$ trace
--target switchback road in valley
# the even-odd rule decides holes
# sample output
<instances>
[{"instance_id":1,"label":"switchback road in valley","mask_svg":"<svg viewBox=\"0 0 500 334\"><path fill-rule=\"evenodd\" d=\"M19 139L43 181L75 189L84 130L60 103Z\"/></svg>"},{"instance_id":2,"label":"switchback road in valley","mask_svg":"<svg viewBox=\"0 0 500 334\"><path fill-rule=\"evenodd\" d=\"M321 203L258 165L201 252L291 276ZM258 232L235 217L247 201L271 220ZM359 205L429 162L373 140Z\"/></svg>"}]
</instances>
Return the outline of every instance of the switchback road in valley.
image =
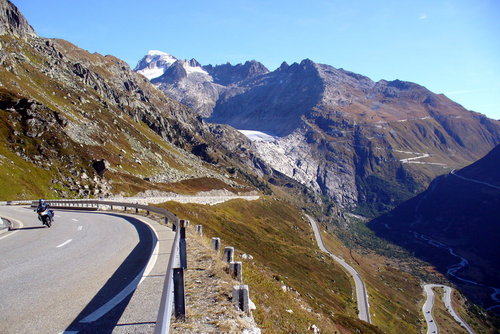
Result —
<instances>
[{"instance_id":1,"label":"switchback road in valley","mask_svg":"<svg viewBox=\"0 0 500 334\"><path fill-rule=\"evenodd\" d=\"M371 323L369 308L368 297L366 289L364 283L359 274L354 268L347 263L341 258L333 254L327 249L323 243L319 227L317 222L310 216L306 215L312 226L317 243L319 248L324 252L328 254L348 272L352 277L354 279L357 304L359 312L358 315L359 319Z\"/></svg>"},{"instance_id":2,"label":"switchback road in valley","mask_svg":"<svg viewBox=\"0 0 500 334\"><path fill-rule=\"evenodd\" d=\"M426 294L426 300L422 308L422 311L427 324L427 334L439 333L438 326L432 316L432 311L434 304L435 297L434 293L433 288L443 288L444 290L443 301L447 310L456 321L471 334L475 333L471 327L456 313L452 305L451 299L452 291L451 287L445 285L437 284L424 284L424 290Z\"/></svg>"},{"instance_id":3,"label":"switchback road in valley","mask_svg":"<svg viewBox=\"0 0 500 334\"><path fill-rule=\"evenodd\" d=\"M164 279L174 234L170 229L146 218L114 213L106 213L56 210L55 223L48 229L39 222L32 208L0 206L0 216L14 221L14 230L0 235L0 333L87 333L94 332L137 333L152 332L156 321Z\"/></svg>"}]
</instances>

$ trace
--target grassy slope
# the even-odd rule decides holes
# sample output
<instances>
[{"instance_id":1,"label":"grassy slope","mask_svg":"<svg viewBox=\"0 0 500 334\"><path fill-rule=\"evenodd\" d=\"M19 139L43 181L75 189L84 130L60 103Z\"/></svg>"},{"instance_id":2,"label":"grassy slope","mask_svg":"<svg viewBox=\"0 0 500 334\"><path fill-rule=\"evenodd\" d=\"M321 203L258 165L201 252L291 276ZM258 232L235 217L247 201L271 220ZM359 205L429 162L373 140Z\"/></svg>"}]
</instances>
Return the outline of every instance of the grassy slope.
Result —
<instances>
[{"instance_id":1,"label":"grassy slope","mask_svg":"<svg viewBox=\"0 0 500 334\"><path fill-rule=\"evenodd\" d=\"M333 234L323 232L322 236L325 244L330 251L342 257L360 272L367 286L369 296L370 310L372 321L375 325L382 329L384 333L418 333L420 326L420 313L419 304L422 292L419 281L414 277L399 270L395 262L385 257L367 252L362 254L356 251L347 249Z\"/></svg>"},{"instance_id":2,"label":"grassy slope","mask_svg":"<svg viewBox=\"0 0 500 334\"><path fill-rule=\"evenodd\" d=\"M357 329L364 333L380 333L377 329L357 319L351 284L346 274L328 257L321 253L317 247L310 227L297 209L282 201L267 197L256 201L235 200L214 206L207 206L191 204L187 205L171 202L161 205L179 216L189 220L194 224L203 224L206 235L220 237L224 245L234 246L238 251L251 254L255 259L250 263L245 261L244 270L244 282L250 285L251 297L257 304L257 309L254 314L258 323L267 333L290 332L301 333L306 332L311 324L315 324L325 333L355 333ZM282 284L290 287L291 291L284 292L281 288Z\"/></svg>"},{"instance_id":3,"label":"grassy slope","mask_svg":"<svg viewBox=\"0 0 500 334\"><path fill-rule=\"evenodd\" d=\"M415 257L410 253L387 241L376 236L372 230L367 227L365 222L357 219L350 219L350 233L341 232L343 243L353 248L351 251L342 246L342 243L330 234L323 234L326 244L333 248L346 259L350 259L350 264L359 269L367 284L371 302L372 314L372 321L386 332L398 332L397 328L406 328L407 332L425 332L425 322L420 311L425 299L421 282L433 282L451 285L442 274L437 271L435 267ZM453 301L455 308L468 323L479 333L496 333L498 320L494 317L489 317L478 307L465 301L462 295L455 290L453 294ZM451 331L454 325L450 322L446 322L442 325L443 330Z\"/></svg>"},{"instance_id":4,"label":"grassy slope","mask_svg":"<svg viewBox=\"0 0 500 334\"><path fill-rule=\"evenodd\" d=\"M443 288L434 288L435 297L435 302L433 310L433 316L438 326L440 333L445 334L467 334L468 332L458 324L446 309L443 300ZM454 298L456 294L454 292L451 298Z\"/></svg>"}]
</instances>

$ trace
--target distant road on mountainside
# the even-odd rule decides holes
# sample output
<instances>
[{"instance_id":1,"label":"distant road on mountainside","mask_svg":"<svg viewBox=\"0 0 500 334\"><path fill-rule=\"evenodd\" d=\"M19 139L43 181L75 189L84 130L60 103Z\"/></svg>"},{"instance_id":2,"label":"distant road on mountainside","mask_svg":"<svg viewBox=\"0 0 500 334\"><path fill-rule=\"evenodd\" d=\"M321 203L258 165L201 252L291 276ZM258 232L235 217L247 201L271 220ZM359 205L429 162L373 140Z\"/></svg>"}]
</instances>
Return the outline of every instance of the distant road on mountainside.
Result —
<instances>
[{"instance_id":1,"label":"distant road on mountainside","mask_svg":"<svg viewBox=\"0 0 500 334\"><path fill-rule=\"evenodd\" d=\"M338 263L353 277L355 284L356 297L357 301L357 306L359 311L358 316L361 320L371 323L369 308L368 297L366 289L364 283L361 278L358 272L341 258L333 254L327 249L323 243L320 232L320 229L317 222L310 216L306 215L310 222L313 229L316 240L320 249L328 254Z\"/></svg>"},{"instance_id":2,"label":"distant road on mountainside","mask_svg":"<svg viewBox=\"0 0 500 334\"><path fill-rule=\"evenodd\" d=\"M443 288L444 290L443 301L447 310L456 321L471 334L475 334L474 330L456 313L452 305L451 298L452 291L451 287L445 285L437 284L424 284L424 290L426 294L426 300L422 308L422 311L427 324L427 334L433 334L439 332L437 324L433 318L432 314L432 310L434 305L435 296L432 288Z\"/></svg>"},{"instance_id":3,"label":"distant road on mountainside","mask_svg":"<svg viewBox=\"0 0 500 334\"><path fill-rule=\"evenodd\" d=\"M455 169L453 169L450 173L455 176L461 179L472 182L488 186L496 189L500 189L500 186L498 186L485 182L469 178L464 177L460 175L456 174Z\"/></svg>"},{"instance_id":4,"label":"distant road on mountainside","mask_svg":"<svg viewBox=\"0 0 500 334\"><path fill-rule=\"evenodd\" d=\"M0 206L0 215L14 222L13 230L0 234L0 333L60 333L66 331L71 333L122 330L129 332L153 332L158 312L165 273L170 255L171 244L175 235L169 228L142 217L138 218L122 214L55 210L55 221L50 229L38 222L34 209L12 206Z\"/></svg>"}]
</instances>

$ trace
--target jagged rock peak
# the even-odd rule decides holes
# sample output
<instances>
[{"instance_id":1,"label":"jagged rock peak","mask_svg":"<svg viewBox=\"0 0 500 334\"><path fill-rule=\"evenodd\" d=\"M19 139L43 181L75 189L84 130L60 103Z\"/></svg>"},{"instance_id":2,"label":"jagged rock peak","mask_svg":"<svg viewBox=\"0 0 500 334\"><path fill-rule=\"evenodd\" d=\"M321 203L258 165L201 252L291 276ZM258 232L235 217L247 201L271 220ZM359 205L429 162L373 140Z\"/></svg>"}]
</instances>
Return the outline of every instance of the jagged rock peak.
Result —
<instances>
[{"instance_id":1,"label":"jagged rock peak","mask_svg":"<svg viewBox=\"0 0 500 334\"><path fill-rule=\"evenodd\" d=\"M287 62L285 61L284 60L278 69L279 71L286 70L289 66Z\"/></svg>"},{"instance_id":2,"label":"jagged rock peak","mask_svg":"<svg viewBox=\"0 0 500 334\"><path fill-rule=\"evenodd\" d=\"M303 60L302 60L300 64L301 66L305 68L305 67L314 66L317 64L311 60L307 58Z\"/></svg>"},{"instance_id":3,"label":"jagged rock peak","mask_svg":"<svg viewBox=\"0 0 500 334\"><path fill-rule=\"evenodd\" d=\"M217 84L225 85L229 85L258 76L264 74L269 73L269 70L261 63L252 59L251 61L247 61L243 64L232 65L232 64L228 62L225 64L213 66L214 65L208 65L203 67L214 79Z\"/></svg>"},{"instance_id":4,"label":"jagged rock peak","mask_svg":"<svg viewBox=\"0 0 500 334\"><path fill-rule=\"evenodd\" d=\"M193 58L188 62L189 64L189 66L194 67L199 67L203 66L195 59Z\"/></svg>"},{"instance_id":5,"label":"jagged rock peak","mask_svg":"<svg viewBox=\"0 0 500 334\"><path fill-rule=\"evenodd\" d=\"M36 36L36 34L34 30L22 14L14 4L7 0L0 0L0 35L14 35L19 37Z\"/></svg>"}]
</instances>

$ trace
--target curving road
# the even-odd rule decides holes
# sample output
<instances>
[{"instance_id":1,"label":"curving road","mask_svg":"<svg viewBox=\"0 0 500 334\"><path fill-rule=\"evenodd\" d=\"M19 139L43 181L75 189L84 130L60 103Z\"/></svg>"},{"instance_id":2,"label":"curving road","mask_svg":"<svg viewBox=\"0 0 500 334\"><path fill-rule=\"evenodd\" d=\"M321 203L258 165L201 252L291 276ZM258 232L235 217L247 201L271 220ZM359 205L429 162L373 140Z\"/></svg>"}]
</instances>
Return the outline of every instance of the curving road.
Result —
<instances>
[{"instance_id":1,"label":"curving road","mask_svg":"<svg viewBox=\"0 0 500 334\"><path fill-rule=\"evenodd\" d=\"M333 254L327 249L323 243L321 236L319 227L317 222L310 216L306 214L306 216L310 222L313 229L316 240L319 248L324 252L328 254L338 263L353 277L355 284L355 288L357 304L359 312L358 315L359 319L367 322L371 323L369 308L368 297L366 289L364 283L361 278L358 272L341 258Z\"/></svg>"},{"instance_id":2,"label":"curving road","mask_svg":"<svg viewBox=\"0 0 500 334\"><path fill-rule=\"evenodd\" d=\"M422 311L427 324L427 334L431 334L438 333L438 327L432 316L432 311L434 304L435 296L432 288L443 288L444 290L443 301L447 310L456 321L471 334L475 333L471 327L456 313L452 305L451 298L452 291L451 287L445 285L437 284L424 284L424 290L426 294L426 300L422 308Z\"/></svg>"},{"instance_id":3,"label":"curving road","mask_svg":"<svg viewBox=\"0 0 500 334\"><path fill-rule=\"evenodd\" d=\"M0 235L0 333L67 333L109 331L130 333L152 331L157 314L167 261L169 256L166 252L170 248L167 244L164 249L158 250L158 239L168 240L173 238L173 233L168 234L158 226L152 226L153 222L146 224L133 217L111 213L68 211L56 211L56 219L51 229L42 226L32 209L17 207L0 207L0 216L11 219L15 222L15 230ZM138 285L144 281L139 290Z\"/></svg>"}]
</instances>

